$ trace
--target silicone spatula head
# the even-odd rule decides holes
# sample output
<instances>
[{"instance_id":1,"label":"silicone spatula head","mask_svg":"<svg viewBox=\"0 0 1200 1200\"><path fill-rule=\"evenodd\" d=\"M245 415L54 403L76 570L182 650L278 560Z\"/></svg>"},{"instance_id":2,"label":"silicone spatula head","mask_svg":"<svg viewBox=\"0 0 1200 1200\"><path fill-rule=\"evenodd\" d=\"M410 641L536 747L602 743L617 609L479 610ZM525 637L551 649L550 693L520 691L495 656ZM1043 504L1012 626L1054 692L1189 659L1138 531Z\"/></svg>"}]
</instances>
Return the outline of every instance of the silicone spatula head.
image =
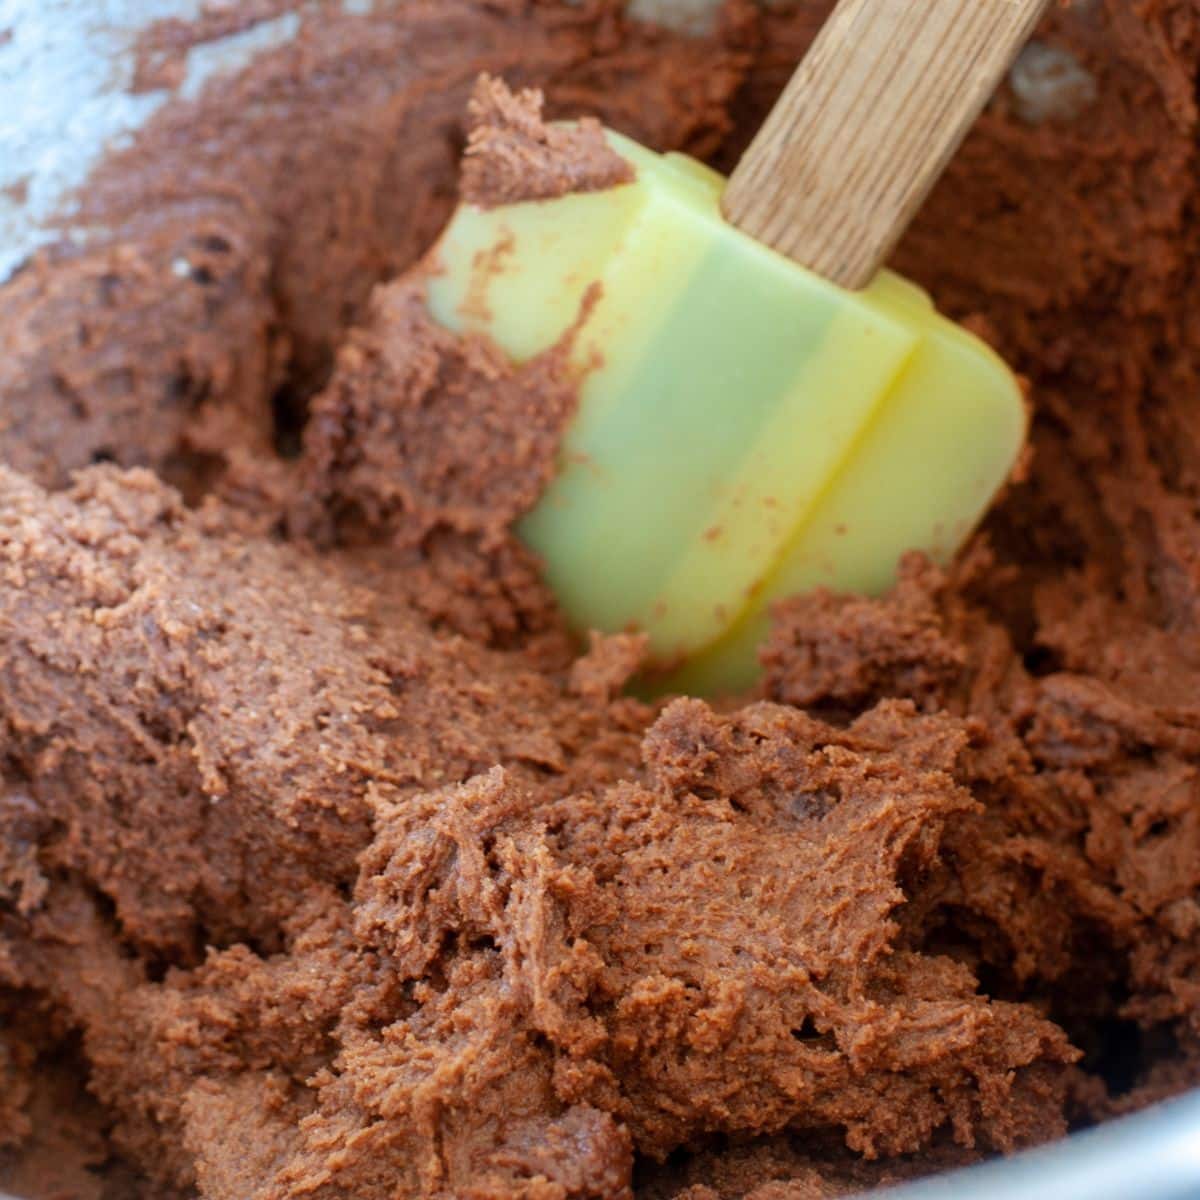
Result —
<instances>
[{"instance_id":1,"label":"silicone spatula head","mask_svg":"<svg viewBox=\"0 0 1200 1200\"><path fill-rule=\"evenodd\" d=\"M559 474L519 532L544 561L546 577L577 630L644 630L655 666L673 671L672 684L703 692L739 688L754 680L757 644L772 600L814 586L875 593L891 584L899 558L914 547L944 560L961 545L1012 468L1025 436L1026 418L1020 387L1002 361L979 340L938 315L923 292L884 271L860 292L840 286L743 232L722 213L726 181L683 155L659 156L610 131L609 146L632 167L632 180L603 191L491 208L462 204L438 245L427 301L435 318L453 330L486 334L518 362L569 341L570 361L580 380L578 411L564 437Z\"/></svg>"}]
</instances>

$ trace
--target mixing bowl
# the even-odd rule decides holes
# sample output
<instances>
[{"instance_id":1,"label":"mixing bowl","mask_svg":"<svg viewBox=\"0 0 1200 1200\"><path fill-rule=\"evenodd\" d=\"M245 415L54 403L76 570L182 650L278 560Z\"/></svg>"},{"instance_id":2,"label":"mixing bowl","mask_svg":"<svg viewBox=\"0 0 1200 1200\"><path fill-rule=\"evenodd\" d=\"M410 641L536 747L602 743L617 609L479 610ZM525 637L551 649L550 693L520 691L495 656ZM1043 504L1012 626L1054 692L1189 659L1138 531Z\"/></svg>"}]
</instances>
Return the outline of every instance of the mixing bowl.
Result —
<instances>
[{"instance_id":1,"label":"mixing bowl","mask_svg":"<svg viewBox=\"0 0 1200 1200\"><path fill-rule=\"evenodd\" d=\"M131 69L129 49L138 29L159 18L196 16L200 0L0 0L0 163L0 281L33 249L51 238L44 226L107 148L139 128L169 96L163 91L131 95L125 88ZM968 1197L972 1200L1174 1200L1200 1196L1200 1096L1198 1092L1041 1149L968 1171L951 1173L887 1192L897 1200L933 1200ZM299 22L295 12L287 12L231 37L196 48L189 54L182 92L193 93L214 73L234 69L262 50L294 35ZM631 0L638 13L683 27L702 29L720 0ZM366 8L362 0L346 0L346 8Z\"/></svg>"}]
</instances>

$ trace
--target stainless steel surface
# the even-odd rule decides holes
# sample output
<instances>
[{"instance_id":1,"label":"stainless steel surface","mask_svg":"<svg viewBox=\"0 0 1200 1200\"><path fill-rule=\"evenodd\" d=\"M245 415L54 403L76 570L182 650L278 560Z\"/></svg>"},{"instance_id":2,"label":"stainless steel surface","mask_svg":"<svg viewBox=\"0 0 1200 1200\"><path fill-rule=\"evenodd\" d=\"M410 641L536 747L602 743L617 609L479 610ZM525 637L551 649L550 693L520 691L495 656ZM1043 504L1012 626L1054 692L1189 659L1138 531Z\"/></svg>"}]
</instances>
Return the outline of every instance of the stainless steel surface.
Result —
<instances>
[{"instance_id":1,"label":"stainless steel surface","mask_svg":"<svg viewBox=\"0 0 1200 1200\"><path fill-rule=\"evenodd\" d=\"M171 95L163 90L133 95L127 90L134 68L129 50L139 30L161 18L196 16L203 0L0 0L0 93L0 281L49 236L44 225L52 216L70 213L70 197L108 147L125 142ZM293 36L299 20L293 12L222 41L195 48L189 55L183 93L195 92L211 74L243 63L259 50Z\"/></svg>"},{"instance_id":2,"label":"stainless steel surface","mask_svg":"<svg viewBox=\"0 0 1200 1200\"><path fill-rule=\"evenodd\" d=\"M0 280L46 237L44 222L62 207L107 146L138 129L169 96L164 92L131 97L124 89L131 72L128 49L138 29L159 17L195 15L202 0L0 0L0 47ZM1200 1097L1200 1093L1067 1140L1058 1145L965 1172L957 1172L887 1192L889 1200L1180 1200L1200 1196ZM237 37L192 52L183 89L194 92L211 74L239 65L261 49L291 36L297 23L294 15L266 22ZM721 0L630 0L643 15L658 14L687 29L704 27ZM367 8L365 0L344 0L348 8Z\"/></svg>"},{"instance_id":3,"label":"stainless steel surface","mask_svg":"<svg viewBox=\"0 0 1200 1200\"><path fill-rule=\"evenodd\" d=\"M1200 1195L1200 1092L1075 1136L1052 1146L963 1172L954 1172L882 1193L889 1200L1192 1200Z\"/></svg>"}]
</instances>

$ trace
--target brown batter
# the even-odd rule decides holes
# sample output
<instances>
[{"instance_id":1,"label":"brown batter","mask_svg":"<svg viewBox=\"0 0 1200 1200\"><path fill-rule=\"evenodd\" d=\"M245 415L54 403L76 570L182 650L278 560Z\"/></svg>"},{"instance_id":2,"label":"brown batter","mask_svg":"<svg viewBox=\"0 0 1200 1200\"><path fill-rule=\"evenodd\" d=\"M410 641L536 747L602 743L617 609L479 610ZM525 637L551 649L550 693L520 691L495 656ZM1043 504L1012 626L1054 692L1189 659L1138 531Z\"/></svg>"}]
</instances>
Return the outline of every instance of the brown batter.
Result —
<instances>
[{"instance_id":1,"label":"brown batter","mask_svg":"<svg viewBox=\"0 0 1200 1200\"><path fill-rule=\"evenodd\" d=\"M299 39L192 103L177 101L91 181L83 211L104 235L38 255L0 293L0 747L0 1186L33 1197L597 1198L830 1197L1024 1145L1200 1083L1200 652L1195 651L1200 579L1200 326L1193 310L1200 20L1185 0L1144 7L1084 0L1055 13L1042 35L1093 75L1085 109L1031 124L1028 98L1006 90L982 120L899 255L899 263L1029 375L1036 412L1032 460L961 561L946 574L914 558L887 599L802 595L780 606L757 698L649 707L620 695L642 652L637 637L599 639L578 659L529 558L508 530L543 487L575 398L556 351L515 370L484 342L451 338L424 317L419 273L371 290L412 263L452 204L468 94L479 71L545 87L551 112L589 112L649 143L734 158L829 6L814 2L764 16L735 4L717 38L694 42L553 0L408 0L384 17L321 16ZM478 95L467 186L495 198L611 183L594 143L556 144L529 106L491 87ZM191 40L230 31L216 9L196 27L160 25L143 44L142 84L170 79Z\"/></svg>"}]
</instances>

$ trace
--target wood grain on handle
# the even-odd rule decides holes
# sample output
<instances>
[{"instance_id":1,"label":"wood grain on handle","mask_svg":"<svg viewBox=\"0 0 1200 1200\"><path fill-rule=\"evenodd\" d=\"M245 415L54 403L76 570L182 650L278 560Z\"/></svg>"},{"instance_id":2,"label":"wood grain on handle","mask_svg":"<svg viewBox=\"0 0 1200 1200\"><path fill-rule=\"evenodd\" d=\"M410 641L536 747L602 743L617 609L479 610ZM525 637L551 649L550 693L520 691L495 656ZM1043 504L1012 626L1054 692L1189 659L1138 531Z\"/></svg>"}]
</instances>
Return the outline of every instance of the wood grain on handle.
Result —
<instances>
[{"instance_id":1,"label":"wood grain on handle","mask_svg":"<svg viewBox=\"0 0 1200 1200\"><path fill-rule=\"evenodd\" d=\"M841 0L733 175L722 203L726 218L747 233L839 285L856 290L868 284L895 245L1051 0Z\"/></svg>"}]
</instances>

